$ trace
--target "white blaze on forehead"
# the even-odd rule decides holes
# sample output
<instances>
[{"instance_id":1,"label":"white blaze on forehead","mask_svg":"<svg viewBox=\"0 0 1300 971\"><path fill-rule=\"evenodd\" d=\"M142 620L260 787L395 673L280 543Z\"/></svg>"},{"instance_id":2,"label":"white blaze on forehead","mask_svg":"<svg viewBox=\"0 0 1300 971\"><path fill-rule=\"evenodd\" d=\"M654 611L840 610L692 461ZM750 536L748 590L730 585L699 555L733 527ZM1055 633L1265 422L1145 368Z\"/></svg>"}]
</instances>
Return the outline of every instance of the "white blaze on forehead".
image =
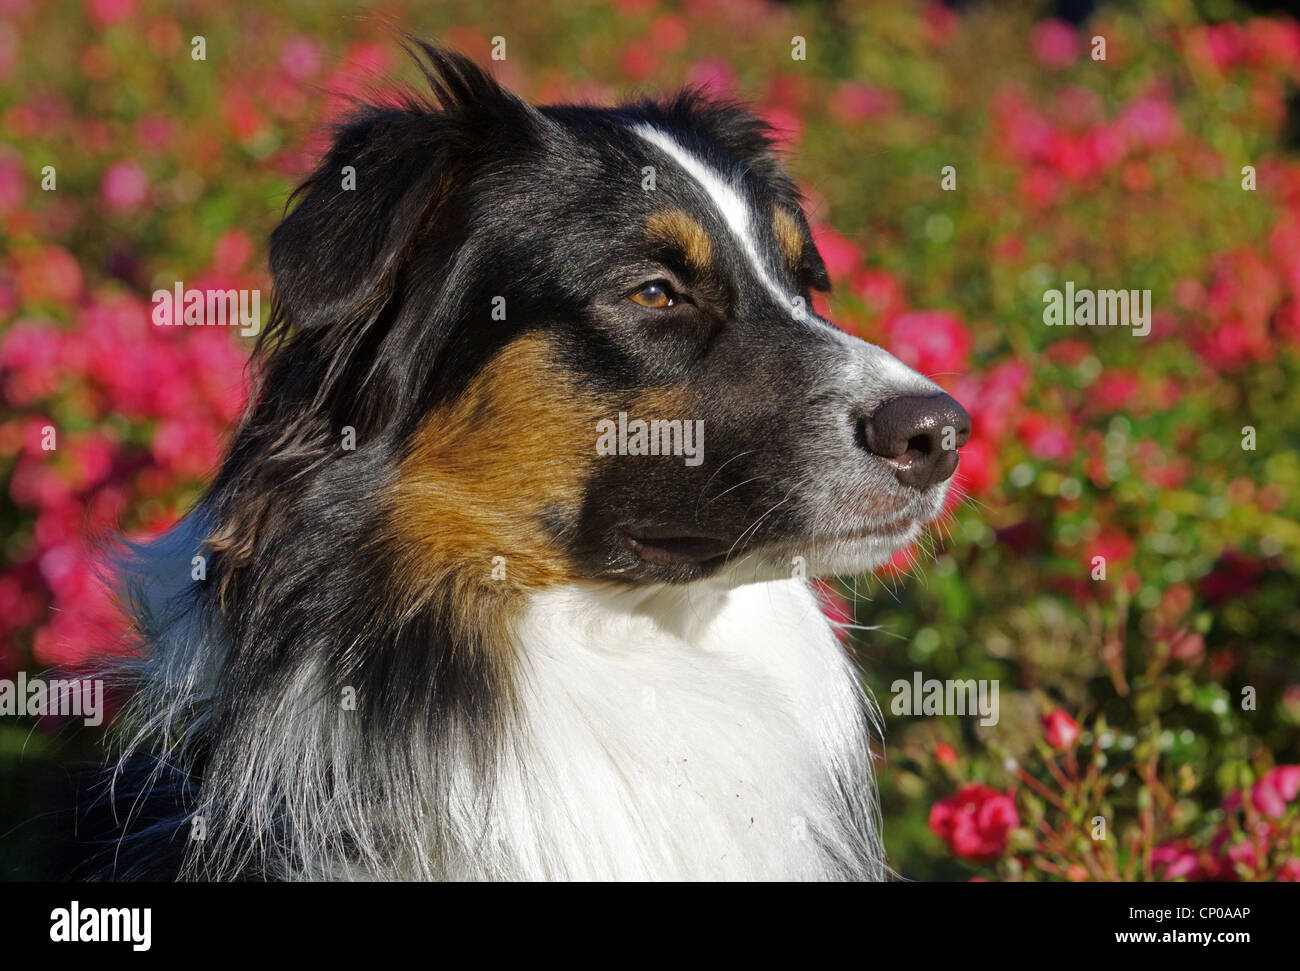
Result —
<instances>
[{"instance_id":1,"label":"white blaze on forehead","mask_svg":"<svg viewBox=\"0 0 1300 971\"><path fill-rule=\"evenodd\" d=\"M796 310L798 297L782 288L773 278L764 264L751 228L750 210L734 182L686 150L665 132L645 123L632 126L632 131L661 150L682 168L701 188L712 202L760 281L779 303L789 308L793 318L811 325L813 320L823 320L809 307L804 307L802 315ZM843 362L860 379L877 384L921 392L943 390L882 349L852 337L825 320L827 326L814 328L855 352Z\"/></svg>"},{"instance_id":2,"label":"white blaze on forehead","mask_svg":"<svg viewBox=\"0 0 1300 971\"><path fill-rule=\"evenodd\" d=\"M761 282L781 303L791 308L792 314L796 305L795 296L782 289L772 278L763 262L751 229L749 208L732 181L687 151L664 132L647 124L633 126L634 133L657 147L675 161L704 191L713 203Z\"/></svg>"}]
</instances>

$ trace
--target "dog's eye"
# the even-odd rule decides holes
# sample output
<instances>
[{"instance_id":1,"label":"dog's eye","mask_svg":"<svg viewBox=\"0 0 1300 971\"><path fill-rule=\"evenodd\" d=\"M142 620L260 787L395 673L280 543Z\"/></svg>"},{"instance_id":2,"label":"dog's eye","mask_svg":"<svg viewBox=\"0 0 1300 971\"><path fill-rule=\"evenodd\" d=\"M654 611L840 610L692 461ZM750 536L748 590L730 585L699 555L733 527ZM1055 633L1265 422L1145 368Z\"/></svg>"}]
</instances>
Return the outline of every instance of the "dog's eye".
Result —
<instances>
[{"instance_id":1,"label":"dog's eye","mask_svg":"<svg viewBox=\"0 0 1300 971\"><path fill-rule=\"evenodd\" d=\"M668 284L662 281L656 281L645 285L629 295L629 299L641 306L653 309L663 309L674 306L677 302L677 298Z\"/></svg>"}]
</instances>

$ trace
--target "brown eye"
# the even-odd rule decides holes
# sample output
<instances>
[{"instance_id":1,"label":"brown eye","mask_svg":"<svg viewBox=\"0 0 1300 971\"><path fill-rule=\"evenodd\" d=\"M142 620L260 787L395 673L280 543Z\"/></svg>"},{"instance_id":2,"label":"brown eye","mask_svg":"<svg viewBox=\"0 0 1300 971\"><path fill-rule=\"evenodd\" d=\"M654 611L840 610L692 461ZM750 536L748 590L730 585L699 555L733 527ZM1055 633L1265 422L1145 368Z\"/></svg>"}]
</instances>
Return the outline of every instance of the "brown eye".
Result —
<instances>
[{"instance_id":1,"label":"brown eye","mask_svg":"<svg viewBox=\"0 0 1300 971\"><path fill-rule=\"evenodd\" d=\"M629 299L641 306L653 309L664 309L675 305L676 301L669 287L663 283L656 282L644 286L629 295Z\"/></svg>"}]
</instances>

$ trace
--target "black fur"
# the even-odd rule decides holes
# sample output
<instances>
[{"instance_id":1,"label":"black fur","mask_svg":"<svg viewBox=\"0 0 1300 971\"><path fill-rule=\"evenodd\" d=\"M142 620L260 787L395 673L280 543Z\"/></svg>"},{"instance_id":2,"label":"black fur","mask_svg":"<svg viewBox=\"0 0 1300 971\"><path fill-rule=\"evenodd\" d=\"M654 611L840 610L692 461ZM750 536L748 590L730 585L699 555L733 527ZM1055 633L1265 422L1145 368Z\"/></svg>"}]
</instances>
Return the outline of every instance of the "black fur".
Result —
<instances>
[{"instance_id":1,"label":"black fur","mask_svg":"<svg viewBox=\"0 0 1300 971\"><path fill-rule=\"evenodd\" d=\"M847 392L825 382L830 324L800 322L757 281L697 189L630 128L648 121L736 181L756 219L755 235L784 287L804 298L828 285L825 268L810 241L797 267L786 265L767 227L776 206L788 210L807 234L794 184L780 170L764 125L741 108L692 93L615 108L527 106L458 54L414 44L433 96L362 109L340 129L320 166L295 194L296 205L270 238L276 306L255 354L259 389L196 516L207 525L208 581L160 608L136 591L142 641L154 644L188 620L221 627L220 675L195 727L176 721L169 693L146 699L132 717L191 734L166 764L148 761L148 742L117 785L100 858L102 876L277 877L295 872L293 820L250 828L230 799L241 753L266 733L305 670L316 671L308 689L319 700L356 690L359 725L318 725L305 744L325 745L345 729L366 742L345 779L326 780L314 803L323 813L336 785L364 793L394 829L378 837L400 843L402 821L423 810L402 781L430 774L414 753L433 754L432 804L449 792L443 772L456 763L489 767L511 716L510 677L495 654L452 625L452 592L396 583L383 502L416 431L432 409L456 396L501 348L524 333L543 330L577 383L617 403L649 388L689 387L696 413L656 417L705 420L710 435L704 464L689 470L673 456L606 465L587 482L581 510L555 513L547 527L565 546L575 576L631 583L698 579L749 548L808 536L814 511L780 501L807 473L796 446L809 430L807 406ZM695 215L717 241L710 273L697 274L670 249L649 249L643 227L652 213L670 204ZM623 541L628 529L707 539L711 554L667 566L639 560ZM688 298L669 311L646 310L626 298L640 283L666 277ZM365 867L346 831L332 846L337 858ZM194 815L208 816L205 841L187 839ZM660 166L656 192L640 188L645 165ZM493 320L489 308L498 295L506 299L507 320ZM356 450L338 448L345 427L355 429ZM355 169L356 189L341 188L346 166ZM756 513L778 506L753 529Z\"/></svg>"}]
</instances>

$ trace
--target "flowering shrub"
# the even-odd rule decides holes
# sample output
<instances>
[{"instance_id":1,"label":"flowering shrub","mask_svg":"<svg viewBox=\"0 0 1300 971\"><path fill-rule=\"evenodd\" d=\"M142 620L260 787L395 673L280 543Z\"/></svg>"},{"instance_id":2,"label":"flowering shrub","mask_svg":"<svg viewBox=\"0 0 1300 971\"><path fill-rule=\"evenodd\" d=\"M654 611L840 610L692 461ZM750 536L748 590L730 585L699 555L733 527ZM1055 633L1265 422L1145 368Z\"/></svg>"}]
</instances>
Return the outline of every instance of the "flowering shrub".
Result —
<instances>
[{"instance_id":1,"label":"flowering shrub","mask_svg":"<svg viewBox=\"0 0 1300 971\"><path fill-rule=\"evenodd\" d=\"M1178 5L1137 13L1104 7L1080 28L1044 17L904 2L770 5L754 0L529 3L488 0L456 14L395 0L384 16L493 64L502 80L533 100L614 100L634 88L667 89L685 82L750 100L775 128L804 190L836 291L818 307L846 330L885 345L961 399L975 420L943 524L878 575L823 589L883 706L887 729L881 772L887 841L897 870L911 877L1045 879L1300 879L1300 667L1296 659L1300 492L1300 170L1287 94L1300 79L1300 24L1284 18L1200 23ZM149 296L156 288L259 289L269 295L264 239L346 100L403 68L380 20L355 22L327 3L285 11L253 5L236 17L212 0L190 2L183 18L153 0L36 3L0 0L0 536L0 673L86 661L120 622L98 576L94 540L116 531L145 536L173 522L196 497L242 404L247 343L223 328L152 327ZM891 715L889 686L920 671L929 679L985 679L1000 685L998 721ZM1151 291L1150 331L1045 326L1043 294L1065 287ZM494 35L507 38L507 60L488 60ZM807 39L807 60L791 58L793 36Z\"/></svg>"},{"instance_id":2,"label":"flowering shrub","mask_svg":"<svg viewBox=\"0 0 1300 971\"><path fill-rule=\"evenodd\" d=\"M1012 798L987 786L979 784L968 784L953 795L940 800L931 807L928 826L942 839L953 854L961 858L978 862L987 862L997 859L1006 851L1010 832L1021 824Z\"/></svg>"}]
</instances>

